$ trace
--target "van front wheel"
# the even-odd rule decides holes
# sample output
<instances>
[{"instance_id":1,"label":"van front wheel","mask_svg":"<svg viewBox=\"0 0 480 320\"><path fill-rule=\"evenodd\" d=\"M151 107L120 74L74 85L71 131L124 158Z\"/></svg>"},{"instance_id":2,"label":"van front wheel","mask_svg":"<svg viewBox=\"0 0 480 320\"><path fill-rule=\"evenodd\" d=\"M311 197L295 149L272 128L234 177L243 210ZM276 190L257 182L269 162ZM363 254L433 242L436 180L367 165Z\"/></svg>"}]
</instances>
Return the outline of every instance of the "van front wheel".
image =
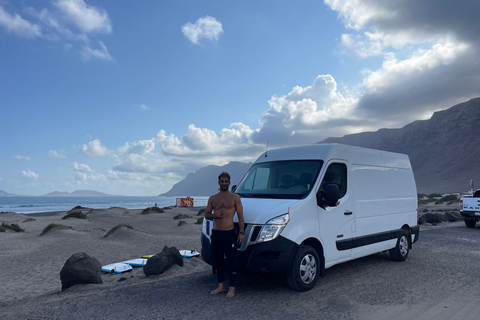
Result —
<instances>
[{"instance_id":1,"label":"van front wheel","mask_svg":"<svg viewBox=\"0 0 480 320\"><path fill-rule=\"evenodd\" d=\"M320 260L318 254L316 250L309 246L301 245L298 250L293 260L292 265L286 276L287 284L293 289L299 291L307 291L313 288L317 281L319 276L320 270Z\"/></svg>"},{"instance_id":2,"label":"van front wheel","mask_svg":"<svg viewBox=\"0 0 480 320\"><path fill-rule=\"evenodd\" d=\"M391 259L397 261L403 261L407 259L409 251L409 241L408 236L409 236L407 232L403 231L401 235L397 240L397 242L396 247L392 249L389 251Z\"/></svg>"}]
</instances>

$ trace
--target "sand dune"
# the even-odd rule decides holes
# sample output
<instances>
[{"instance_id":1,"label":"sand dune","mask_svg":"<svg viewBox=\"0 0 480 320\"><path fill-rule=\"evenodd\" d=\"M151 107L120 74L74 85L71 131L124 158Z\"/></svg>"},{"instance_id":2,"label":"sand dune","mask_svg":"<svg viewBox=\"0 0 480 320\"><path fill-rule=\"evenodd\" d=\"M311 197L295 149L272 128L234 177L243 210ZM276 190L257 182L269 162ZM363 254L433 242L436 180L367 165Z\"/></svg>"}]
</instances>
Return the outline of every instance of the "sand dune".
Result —
<instances>
[{"instance_id":1,"label":"sand dune","mask_svg":"<svg viewBox=\"0 0 480 320\"><path fill-rule=\"evenodd\" d=\"M26 232L0 232L0 257L0 267L1 271L0 276L0 303L61 291L60 271L68 258L74 253L83 252L95 258L103 265L138 258L144 255L160 253L164 246L174 246L178 249L195 249L200 251L201 225L195 224L198 218L196 214L200 208L174 208L161 213L140 214L142 210L130 210L123 208L112 208L108 209L82 210L89 219L63 218L68 212L45 213L28 215L11 213L0 214L0 223L17 224ZM199 257L185 260L183 268L175 266L160 276L145 277L142 268L136 268L131 272L119 275L102 274L103 284L97 285L77 285L68 290L101 290L114 286L153 281L189 273L193 271L209 270L208 266ZM193 217L184 219L188 224L177 226L179 221L172 218L179 214L185 214ZM108 237L103 238L110 230L119 225L128 225L134 228L120 227ZM43 235L39 235L51 223L61 225L53 228ZM123 276L126 280L117 282ZM26 220L33 217L35 221Z\"/></svg>"}]
</instances>

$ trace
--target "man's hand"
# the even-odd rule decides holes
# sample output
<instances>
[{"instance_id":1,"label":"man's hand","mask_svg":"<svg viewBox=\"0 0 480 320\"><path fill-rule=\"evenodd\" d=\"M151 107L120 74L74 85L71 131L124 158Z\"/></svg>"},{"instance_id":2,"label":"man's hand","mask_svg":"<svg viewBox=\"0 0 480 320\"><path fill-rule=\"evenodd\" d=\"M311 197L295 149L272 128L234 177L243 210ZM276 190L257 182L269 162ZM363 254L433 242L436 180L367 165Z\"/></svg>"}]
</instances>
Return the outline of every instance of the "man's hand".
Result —
<instances>
[{"instance_id":1,"label":"man's hand","mask_svg":"<svg viewBox=\"0 0 480 320\"><path fill-rule=\"evenodd\" d=\"M241 234L239 234L237 240L238 243L240 243L244 242L245 238L245 236Z\"/></svg>"},{"instance_id":2,"label":"man's hand","mask_svg":"<svg viewBox=\"0 0 480 320\"><path fill-rule=\"evenodd\" d=\"M215 218L216 219L224 217L223 216L223 212L222 214L221 210L216 210L218 211L214 211L213 215Z\"/></svg>"}]
</instances>

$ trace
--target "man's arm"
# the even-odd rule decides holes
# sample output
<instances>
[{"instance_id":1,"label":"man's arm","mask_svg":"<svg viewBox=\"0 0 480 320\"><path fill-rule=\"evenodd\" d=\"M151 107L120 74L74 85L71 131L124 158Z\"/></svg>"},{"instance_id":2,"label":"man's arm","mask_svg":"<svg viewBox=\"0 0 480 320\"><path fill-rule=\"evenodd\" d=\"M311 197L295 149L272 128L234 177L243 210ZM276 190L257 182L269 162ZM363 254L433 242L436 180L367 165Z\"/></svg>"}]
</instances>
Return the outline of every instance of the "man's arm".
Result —
<instances>
[{"instance_id":1,"label":"man's arm","mask_svg":"<svg viewBox=\"0 0 480 320\"><path fill-rule=\"evenodd\" d=\"M215 217L211 214L213 209L212 202L212 197L209 197L207 204L207 206L205 210L205 219L210 220L211 220Z\"/></svg>"},{"instance_id":2,"label":"man's arm","mask_svg":"<svg viewBox=\"0 0 480 320\"><path fill-rule=\"evenodd\" d=\"M243 208L240 197L237 195L236 194L235 201L235 205L238 219L239 229L240 233L238 237L238 242L240 242L240 243L244 241L244 231L245 233L244 223Z\"/></svg>"},{"instance_id":3,"label":"man's arm","mask_svg":"<svg viewBox=\"0 0 480 320\"><path fill-rule=\"evenodd\" d=\"M212 205L213 200L213 196L211 196L208 201L207 206L205 210L205 219L210 220L212 220L216 218L219 218L218 214L212 214L213 208L213 203Z\"/></svg>"}]
</instances>

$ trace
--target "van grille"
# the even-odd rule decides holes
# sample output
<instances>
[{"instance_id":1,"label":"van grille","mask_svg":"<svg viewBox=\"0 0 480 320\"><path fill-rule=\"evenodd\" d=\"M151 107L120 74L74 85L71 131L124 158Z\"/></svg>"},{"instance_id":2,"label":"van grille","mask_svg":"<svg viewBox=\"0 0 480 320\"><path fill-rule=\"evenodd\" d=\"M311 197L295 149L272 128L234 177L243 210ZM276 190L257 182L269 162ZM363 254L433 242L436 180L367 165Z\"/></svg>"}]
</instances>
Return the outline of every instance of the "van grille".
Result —
<instances>
[{"instance_id":1,"label":"van grille","mask_svg":"<svg viewBox=\"0 0 480 320\"><path fill-rule=\"evenodd\" d=\"M245 240L241 245L239 249L240 251L244 251L250 245L254 245L257 241L257 239L262 228L262 226L258 225L245 224ZM238 233L239 229L238 223L235 223L235 227L234 228Z\"/></svg>"}]
</instances>

